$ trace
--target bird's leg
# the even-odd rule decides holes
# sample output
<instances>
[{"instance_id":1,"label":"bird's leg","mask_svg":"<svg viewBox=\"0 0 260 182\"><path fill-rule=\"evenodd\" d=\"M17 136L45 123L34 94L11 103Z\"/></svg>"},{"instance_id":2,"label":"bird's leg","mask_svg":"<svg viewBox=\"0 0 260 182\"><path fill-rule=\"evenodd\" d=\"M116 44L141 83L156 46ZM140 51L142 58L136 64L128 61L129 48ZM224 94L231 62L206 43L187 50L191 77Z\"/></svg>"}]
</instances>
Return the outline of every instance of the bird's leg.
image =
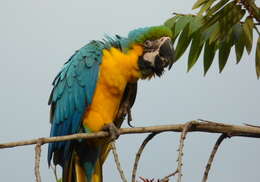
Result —
<instances>
[{"instance_id":1,"label":"bird's leg","mask_svg":"<svg viewBox=\"0 0 260 182\"><path fill-rule=\"evenodd\" d=\"M104 125L103 129L101 130L106 131L109 133L111 141L112 141L116 140L119 136L120 134L119 129L115 126L113 122L105 125Z\"/></svg>"}]
</instances>

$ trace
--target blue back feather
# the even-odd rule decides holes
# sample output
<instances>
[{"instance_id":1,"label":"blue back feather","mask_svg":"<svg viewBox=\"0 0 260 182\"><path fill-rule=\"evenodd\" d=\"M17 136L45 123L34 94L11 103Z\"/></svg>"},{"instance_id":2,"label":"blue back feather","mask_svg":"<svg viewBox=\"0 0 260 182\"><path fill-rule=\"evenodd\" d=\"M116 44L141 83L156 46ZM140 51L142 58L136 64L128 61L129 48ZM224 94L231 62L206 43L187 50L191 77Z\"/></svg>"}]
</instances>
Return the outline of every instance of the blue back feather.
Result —
<instances>
[{"instance_id":1,"label":"blue back feather","mask_svg":"<svg viewBox=\"0 0 260 182\"><path fill-rule=\"evenodd\" d=\"M102 50L107 47L104 43L97 41L93 41L83 47L72 56L65 64L60 72L56 77L53 82L54 87L52 93L50 97L49 104L53 104L54 108L54 112L52 118L52 126L50 136L60 136L77 133L79 132L81 125L82 118L87 107L91 103L94 92L96 87L96 83L98 78L99 68L102 58ZM50 164L51 159L54 151L61 149L63 152L61 158L62 161L66 160L66 157L70 157L69 152L71 142L55 142L49 144L48 153L48 163Z\"/></svg>"}]
</instances>

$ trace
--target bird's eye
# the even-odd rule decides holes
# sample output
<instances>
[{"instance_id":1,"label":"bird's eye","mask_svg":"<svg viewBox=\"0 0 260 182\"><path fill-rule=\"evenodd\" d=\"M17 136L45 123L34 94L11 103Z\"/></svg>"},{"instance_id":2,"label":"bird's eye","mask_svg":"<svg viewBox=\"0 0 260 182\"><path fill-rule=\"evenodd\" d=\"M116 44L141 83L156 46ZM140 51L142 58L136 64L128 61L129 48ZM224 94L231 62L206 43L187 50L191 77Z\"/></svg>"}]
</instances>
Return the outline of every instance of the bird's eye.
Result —
<instances>
[{"instance_id":1,"label":"bird's eye","mask_svg":"<svg viewBox=\"0 0 260 182\"><path fill-rule=\"evenodd\" d=\"M147 39L144 43L144 45L147 49L148 48L152 47L152 41L148 40Z\"/></svg>"}]
</instances>

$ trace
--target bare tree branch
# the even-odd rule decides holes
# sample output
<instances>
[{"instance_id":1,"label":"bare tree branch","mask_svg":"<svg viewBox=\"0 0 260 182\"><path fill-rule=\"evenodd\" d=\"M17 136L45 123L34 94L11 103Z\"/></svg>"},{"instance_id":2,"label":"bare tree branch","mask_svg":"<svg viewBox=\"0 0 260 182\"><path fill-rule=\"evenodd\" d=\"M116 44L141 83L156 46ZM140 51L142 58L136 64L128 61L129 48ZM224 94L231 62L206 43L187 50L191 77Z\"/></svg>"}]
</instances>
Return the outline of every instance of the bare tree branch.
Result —
<instances>
[{"instance_id":1,"label":"bare tree branch","mask_svg":"<svg viewBox=\"0 0 260 182\"><path fill-rule=\"evenodd\" d=\"M161 182L168 182L170 177L175 176L178 172L178 170L177 170L172 173L166 176L160 180L158 181Z\"/></svg>"},{"instance_id":2,"label":"bare tree branch","mask_svg":"<svg viewBox=\"0 0 260 182\"><path fill-rule=\"evenodd\" d=\"M136 174L138 166L138 163L141 156L141 154L143 151L146 145L152 138L158 134L160 133L152 133L148 135L143 142L139 148L137 153L136 156L132 172L132 180L130 181L135 182L136 180Z\"/></svg>"},{"instance_id":3,"label":"bare tree branch","mask_svg":"<svg viewBox=\"0 0 260 182\"><path fill-rule=\"evenodd\" d=\"M260 126L259 125L255 125L244 123L246 126L255 127L260 128Z\"/></svg>"},{"instance_id":4,"label":"bare tree branch","mask_svg":"<svg viewBox=\"0 0 260 182\"><path fill-rule=\"evenodd\" d=\"M178 132L182 132L181 134L179 148L178 163L177 170L164 178L157 181L163 182L169 180L169 177L176 175L178 172L178 177L177 181L180 182L181 180L182 156L183 154L184 140L188 132L197 132L218 133L222 133L221 137L217 141L214 147L212 152L204 174L203 182L205 182L216 151L222 141L226 136L230 137L237 136L247 137L260 138L260 127L251 125L243 126L224 124L211 121L203 120L194 120L184 124L166 125L146 127L129 128L125 128L119 129L119 134L122 135L126 134L145 133L151 133L144 141L140 147L138 152L136 156L136 160L134 165L132 177L132 182L135 182L136 172L138 164L141 154L144 149L145 145L157 134L163 132L171 131ZM29 140L14 142L0 144L0 149L28 145L36 144L35 149L35 170L36 182L41 182L40 172L39 168L40 164L41 146L47 143L80 139L88 139L109 137L109 133L104 131L93 133L82 133L64 136L40 138ZM118 156L115 149L115 144L112 143L112 147L116 163L122 179L125 182L126 182L126 179L122 172L122 168L121 168L119 163Z\"/></svg>"},{"instance_id":5,"label":"bare tree branch","mask_svg":"<svg viewBox=\"0 0 260 182\"><path fill-rule=\"evenodd\" d=\"M35 172L36 182L41 182L40 171L40 164L41 148L41 144L42 146L40 139L35 146Z\"/></svg>"},{"instance_id":6,"label":"bare tree branch","mask_svg":"<svg viewBox=\"0 0 260 182\"><path fill-rule=\"evenodd\" d=\"M202 182L206 182L208 177L208 174L212 164L213 160L218 149L223 140L227 137L229 136L226 134L222 134L217 140L210 155L208 162L205 169L204 174L202 181Z\"/></svg>"},{"instance_id":7,"label":"bare tree branch","mask_svg":"<svg viewBox=\"0 0 260 182\"><path fill-rule=\"evenodd\" d=\"M182 157L184 153L183 152L184 145L184 141L186 137L187 133L191 127L193 123L193 121L186 123L184 127L180 137L180 141L178 151L179 151L178 154L177 162L178 160L177 170L176 170L178 174L177 182L181 182L182 170L183 163L182 162Z\"/></svg>"},{"instance_id":8,"label":"bare tree branch","mask_svg":"<svg viewBox=\"0 0 260 182\"><path fill-rule=\"evenodd\" d=\"M112 141L111 144L112 150L114 157L115 162L118 170L120 174L120 176L123 182L127 182L126 178L123 171L122 167L121 167L118 155L116 148L115 141Z\"/></svg>"},{"instance_id":9,"label":"bare tree branch","mask_svg":"<svg viewBox=\"0 0 260 182\"><path fill-rule=\"evenodd\" d=\"M247 137L260 138L260 128L248 126L231 125L227 124L212 122L200 122L194 119L192 126L188 132L196 132L219 133L227 133L231 136L240 136ZM54 142L65 141L79 139L103 138L109 136L108 132L101 131L94 133L82 133L70 135L53 137L40 138L29 140L15 142L5 143L0 144L0 148L10 148L20 146L36 144L40 140L42 144ZM168 125L154 126L146 127L126 128L122 128L118 130L120 135L130 134L143 133L162 132L171 131L178 132L182 132L186 124L176 124L172 125Z\"/></svg>"}]
</instances>

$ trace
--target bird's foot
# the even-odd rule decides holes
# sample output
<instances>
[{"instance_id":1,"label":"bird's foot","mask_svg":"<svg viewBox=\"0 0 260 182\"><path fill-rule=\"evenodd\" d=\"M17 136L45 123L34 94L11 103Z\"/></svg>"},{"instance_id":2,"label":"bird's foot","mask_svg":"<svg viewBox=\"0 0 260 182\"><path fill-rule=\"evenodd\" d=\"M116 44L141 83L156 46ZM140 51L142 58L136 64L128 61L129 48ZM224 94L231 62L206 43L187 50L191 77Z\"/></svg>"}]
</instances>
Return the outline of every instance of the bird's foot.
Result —
<instances>
[{"instance_id":1,"label":"bird's foot","mask_svg":"<svg viewBox=\"0 0 260 182\"><path fill-rule=\"evenodd\" d=\"M120 133L118 128L113 124L115 123L108 123L110 124L106 124L103 128L103 129L101 130L106 131L109 133L110 137L110 141L114 141L115 140L119 137Z\"/></svg>"}]
</instances>

